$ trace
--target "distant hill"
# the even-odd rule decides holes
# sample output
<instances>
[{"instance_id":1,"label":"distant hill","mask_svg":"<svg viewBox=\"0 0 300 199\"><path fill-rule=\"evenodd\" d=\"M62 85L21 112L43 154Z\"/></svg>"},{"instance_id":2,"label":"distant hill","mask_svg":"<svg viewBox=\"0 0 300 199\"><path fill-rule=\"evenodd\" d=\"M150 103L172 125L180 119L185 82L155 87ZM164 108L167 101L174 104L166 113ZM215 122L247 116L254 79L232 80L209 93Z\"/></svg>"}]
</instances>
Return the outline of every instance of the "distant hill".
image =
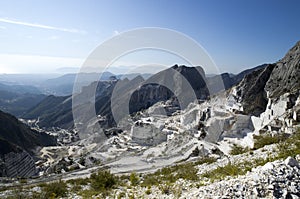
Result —
<instances>
[{"instance_id":1,"label":"distant hill","mask_svg":"<svg viewBox=\"0 0 300 199\"><path fill-rule=\"evenodd\" d=\"M137 73L132 73L128 74L123 74L117 75L115 76L119 79L123 79L127 78L127 79L131 80L138 76L140 76L144 78L142 79L147 79L153 75L154 74L146 73L141 73L143 74Z\"/></svg>"},{"instance_id":2,"label":"distant hill","mask_svg":"<svg viewBox=\"0 0 300 199\"><path fill-rule=\"evenodd\" d=\"M70 127L73 125L72 106L71 96L58 96L50 95L34 107L33 107L26 112L22 117L22 118L29 119L34 119L39 118L40 123L38 124L43 127L47 127L58 126L66 128Z\"/></svg>"},{"instance_id":3,"label":"distant hill","mask_svg":"<svg viewBox=\"0 0 300 199\"><path fill-rule=\"evenodd\" d=\"M207 78L207 82L208 86L210 89L211 94L218 92L224 89L226 90L236 85L240 82L241 82L244 77L252 72L266 67L269 64L263 64L256 67L249 69L243 71L237 74L225 73L223 73L219 75L211 75L208 77ZM223 85L218 85L221 79L224 85L224 88Z\"/></svg>"},{"instance_id":4,"label":"distant hill","mask_svg":"<svg viewBox=\"0 0 300 199\"><path fill-rule=\"evenodd\" d=\"M28 109L36 105L37 104L47 96L43 95L39 89L33 86L23 85L9 85L1 83L0 84L0 110L7 112L16 116L19 117L25 113Z\"/></svg>"},{"instance_id":5,"label":"distant hill","mask_svg":"<svg viewBox=\"0 0 300 199\"><path fill-rule=\"evenodd\" d=\"M59 74L0 74L0 83L3 83L11 85L29 85L34 86L38 85L42 82L48 79L51 79L60 76Z\"/></svg>"},{"instance_id":6,"label":"distant hill","mask_svg":"<svg viewBox=\"0 0 300 199\"><path fill-rule=\"evenodd\" d=\"M32 119L39 118L39 125L43 127L49 127L58 126L64 128L68 128L73 127L72 99L72 96L57 96L51 95L46 98L34 107L28 111L23 116L23 118L28 119ZM99 112L103 112L107 113L107 110L110 110L110 102L109 100L114 86L114 82L105 81L101 81L98 85L96 100L96 108ZM79 95L85 97L86 89L90 89L89 85L88 87L83 88L83 92Z\"/></svg>"},{"instance_id":7,"label":"distant hill","mask_svg":"<svg viewBox=\"0 0 300 199\"><path fill-rule=\"evenodd\" d=\"M36 87L28 85L13 85L15 84L11 85L2 83L0 83L0 90L3 91L7 91L20 94L30 93L31 94L41 94L42 92Z\"/></svg>"},{"instance_id":8,"label":"distant hill","mask_svg":"<svg viewBox=\"0 0 300 199\"><path fill-rule=\"evenodd\" d=\"M73 91L73 87L77 74L78 73L74 73L70 74L66 74L58 77L57 78L49 79L45 81L40 84L40 87L44 93L48 94L52 94L58 96L64 96L71 95ZM81 73L81 80L80 84L84 86L86 86L90 83L91 79L108 80L111 76L115 75L109 72L104 72L103 74L97 73Z\"/></svg>"}]
</instances>

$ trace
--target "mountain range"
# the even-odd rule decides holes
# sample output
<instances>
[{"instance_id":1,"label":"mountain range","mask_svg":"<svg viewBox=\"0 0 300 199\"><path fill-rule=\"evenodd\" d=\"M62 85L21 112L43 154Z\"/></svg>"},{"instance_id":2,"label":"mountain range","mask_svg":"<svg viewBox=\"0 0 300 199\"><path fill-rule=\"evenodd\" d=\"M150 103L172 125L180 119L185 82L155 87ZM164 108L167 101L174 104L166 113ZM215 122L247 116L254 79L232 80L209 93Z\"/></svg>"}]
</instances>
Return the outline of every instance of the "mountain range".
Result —
<instances>
[{"instance_id":1,"label":"mountain range","mask_svg":"<svg viewBox=\"0 0 300 199\"><path fill-rule=\"evenodd\" d=\"M145 79L139 74L132 79L109 77L83 86L79 92L73 95L59 96L52 95L46 96L22 114L23 121L33 124L31 128L13 116L0 111L0 175L12 177L37 175L36 159L39 159L39 169L47 174L60 173L64 179L86 177L92 170L101 168L99 161L116 173L131 173L135 171L141 172L140 177L145 181L147 177L145 173L166 167L160 171L166 174L170 165L176 166L187 161L186 166L191 169L198 169L192 176L207 176L210 171L219 172L226 167L235 168L231 160L241 160L254 165L261 160L256 157L258 153L264 161L273 161L275 157L289 158L285 156L278 156L274 143L291 139L295 135L300 123L300 41L281 59L274 63L261 65L235 75L227 73L208 77L200 66L187 67L175 65ZM19 88L3 85L7 96L3 98L13 101L19 95L42 95L30 87ZM46 82L50 84L67 85L74 80L74 74ZM290 158L285 161L287 166L296 165L295 160ZM247 155L236 156L232 154L234 150ZM204 158L215 162L198 163ZM88 113L95 111L97 117L91 117ZM84 132L87 136L79 137L80 131ZM202 179L207 187L207 177ZM80 103L72 104L78 98ZM47 182L48 177L40 177ZM34 92L22 92L27 89ZM77 113L75 122L73 113ZM92 73L85 76L88 79ZM291 144L285 148L295 146ZM250 168L249 172L256 172ZM240 162L237 166L243 166Z\"/></svg>"},{"instance_id":2,"label":"mountain range","mask_svg":"<svg viewBox=\"0 0 300 199\"><path fill-rule=\"evenodd\" d=\"M179 72L188 82L192 87L195 92L198 99L206 99L210 95L209 92L215 93L220 91L223 87L218 87L214 85L215 82L219 83L216 79L221 79L224 83L223 90L228 89L237 84L248 74L260 69L264 68L268 65L266 64L254 68L246 70L236 75L231 75L225 73L211 77L205 77L204 70L200 67L196 68L194 67L180 66L176 65L170 68L153 75L146 80L142 76L138 76L130 80L126 78L118 81L99 81L97 87L95 105L97 114L107 118L105 126L110 127L115 126L111 110L111 96L113 91L119 94L118 95L117 99L121 99L119 107L125 106L121 102L126 102L126 98L130 97L129 102L129 109L130 114L147 108L160 101L165 101L173 97L174 93L164 86L158 84L166 84L163 80L175 81L176 76L174 75L170 77L170 72L174 70ZM39 118L39 124L43 127L49 128L55 126L65 128L70 128L74 127L72 113L72 97L70 95L64 97L54 96L50 96L41 101L41 102L27 111L22 117L25 119L35 119ZM96 85L92 83L92 85L85 87L80 95L85 96L86 93ZM115 87L119 92L114 91ZM93 118L84 118L88 120ZM155 84L151 83L153 82L158 82ZM201 73L198 72L200 69Z\"/></svg>"}]
</instances>

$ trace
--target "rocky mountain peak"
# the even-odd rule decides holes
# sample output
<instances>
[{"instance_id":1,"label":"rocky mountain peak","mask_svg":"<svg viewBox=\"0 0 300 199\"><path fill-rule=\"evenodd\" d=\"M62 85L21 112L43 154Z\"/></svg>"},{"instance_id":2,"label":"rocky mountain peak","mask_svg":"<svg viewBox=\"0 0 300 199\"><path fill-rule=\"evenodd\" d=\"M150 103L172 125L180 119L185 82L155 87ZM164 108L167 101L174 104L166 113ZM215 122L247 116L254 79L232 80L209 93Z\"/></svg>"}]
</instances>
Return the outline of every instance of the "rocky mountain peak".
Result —
<instances>
[{"instance_id":1,"label":"rocky mountain peak","mask_svg":"<svg viewBox=\"0 0 300 199\"><path fill-rule=\"evenodd\" d=\"M291 48L283 58L276 63L272 64L263 65L263 67L258 69L247 75L245 77L239 84L236 88L237 88L237 94L246 114L250 114L258 116L265 110L267 105L268 99L279 99L282 95L286 93L290 93L294 94L298 92L300 88L300 42L297 42L295 46Z\"/></svg>"},{"instance_id":2,"label":"rocky mountain peak","mask_svg":"<svg viewBox=\"0 0 300 199\"><path fill-rule=\"evenodd\" d=\"M295 46L290 49L283 59L282 59L277 62L268 82L267 82L265 90L269 93L269 97L274 98L276 98L283 94L287 92L291 92L292 93L300 89L300 79L299 81L300 74L300 41L298 42L297 42Z\"/></svg>"}]
</instances>

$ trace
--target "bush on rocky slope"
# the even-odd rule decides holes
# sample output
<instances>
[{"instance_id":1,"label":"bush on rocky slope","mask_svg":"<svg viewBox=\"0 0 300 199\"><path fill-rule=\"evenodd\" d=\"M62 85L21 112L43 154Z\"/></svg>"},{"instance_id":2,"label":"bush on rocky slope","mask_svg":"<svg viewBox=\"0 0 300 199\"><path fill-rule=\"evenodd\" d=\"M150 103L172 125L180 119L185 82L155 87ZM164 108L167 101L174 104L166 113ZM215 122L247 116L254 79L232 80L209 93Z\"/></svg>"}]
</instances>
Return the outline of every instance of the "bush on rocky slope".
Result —
<instances>
[{"instance_id":1,"label":"bush on rocky slope","mask_svg":"<svg viewBox=\"0 0 300 199\"><path fill-rule=\"evenodd\" d=\"M254 149L258 149L264 147L266 145L268 145L282 142L287 139L288 136L285 134L280 134L275 136L270 134L263 134L261 135L253 135L254 141Z\"/></svg>"},{"instance_id":2,"label":"bush on rocky slope","mask_svg":"<svg viewBox=\"0 0 300 199\"><path fill-rule=\"evenodd\" d=\"M55 182L48 184L45 185L42 190L44 194L43 194L45 198L58 198L67 196L68 191L66 182L61 181L57 181L59 182Z\"/></svg>"},{"instance_id":3,"label":"bush on rocky slope","mask_svg":"<svg viewBox=\"0 0 300 199\"><path fill-rule=\"evenodd\" d=\"M250 149L247 147L243 147L239 145L235 144L234 143L231 149L230 154L231 155L236 155L245 153L249 151Z\"/></svg>"},{"instance_id":4,"label":"bush on rocky slope","mask_svg":"<svg viewBox=\"0 0 300 199\"><path fill-rule=\"evenodd\" d=\"M278 143L277 147L278 151L278 157L281 158L285 158L289 156L294 157L299 154L300 154L300 128L299 128L296 133L292 135L287 139L283 142Z\"/></svg>"}]
</instances>

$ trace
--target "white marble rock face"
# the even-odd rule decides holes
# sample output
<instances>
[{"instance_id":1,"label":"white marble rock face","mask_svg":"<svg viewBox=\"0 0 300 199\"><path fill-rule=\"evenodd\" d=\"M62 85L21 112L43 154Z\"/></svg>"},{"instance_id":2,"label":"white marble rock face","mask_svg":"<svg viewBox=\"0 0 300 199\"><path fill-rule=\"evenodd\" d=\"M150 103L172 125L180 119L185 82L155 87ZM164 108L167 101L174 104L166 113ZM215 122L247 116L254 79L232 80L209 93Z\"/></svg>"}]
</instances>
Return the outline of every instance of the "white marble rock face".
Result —
<instances>
[{"instance_id":1,"label":"white marble rock face","mask_svg":"<svg viewBox=\"0 0 300 199\"><path fill-rule=\"evenodd\" d=\"M132 140L137 143L141 145L149 145L147 146L157 145L163 142L167 141L167 133L163 131L162 132L162 128L158 128L152 124L151 123L147 123L142 121L138 121L132 126L131 130Z\"/></svg>"}]
</instances>

